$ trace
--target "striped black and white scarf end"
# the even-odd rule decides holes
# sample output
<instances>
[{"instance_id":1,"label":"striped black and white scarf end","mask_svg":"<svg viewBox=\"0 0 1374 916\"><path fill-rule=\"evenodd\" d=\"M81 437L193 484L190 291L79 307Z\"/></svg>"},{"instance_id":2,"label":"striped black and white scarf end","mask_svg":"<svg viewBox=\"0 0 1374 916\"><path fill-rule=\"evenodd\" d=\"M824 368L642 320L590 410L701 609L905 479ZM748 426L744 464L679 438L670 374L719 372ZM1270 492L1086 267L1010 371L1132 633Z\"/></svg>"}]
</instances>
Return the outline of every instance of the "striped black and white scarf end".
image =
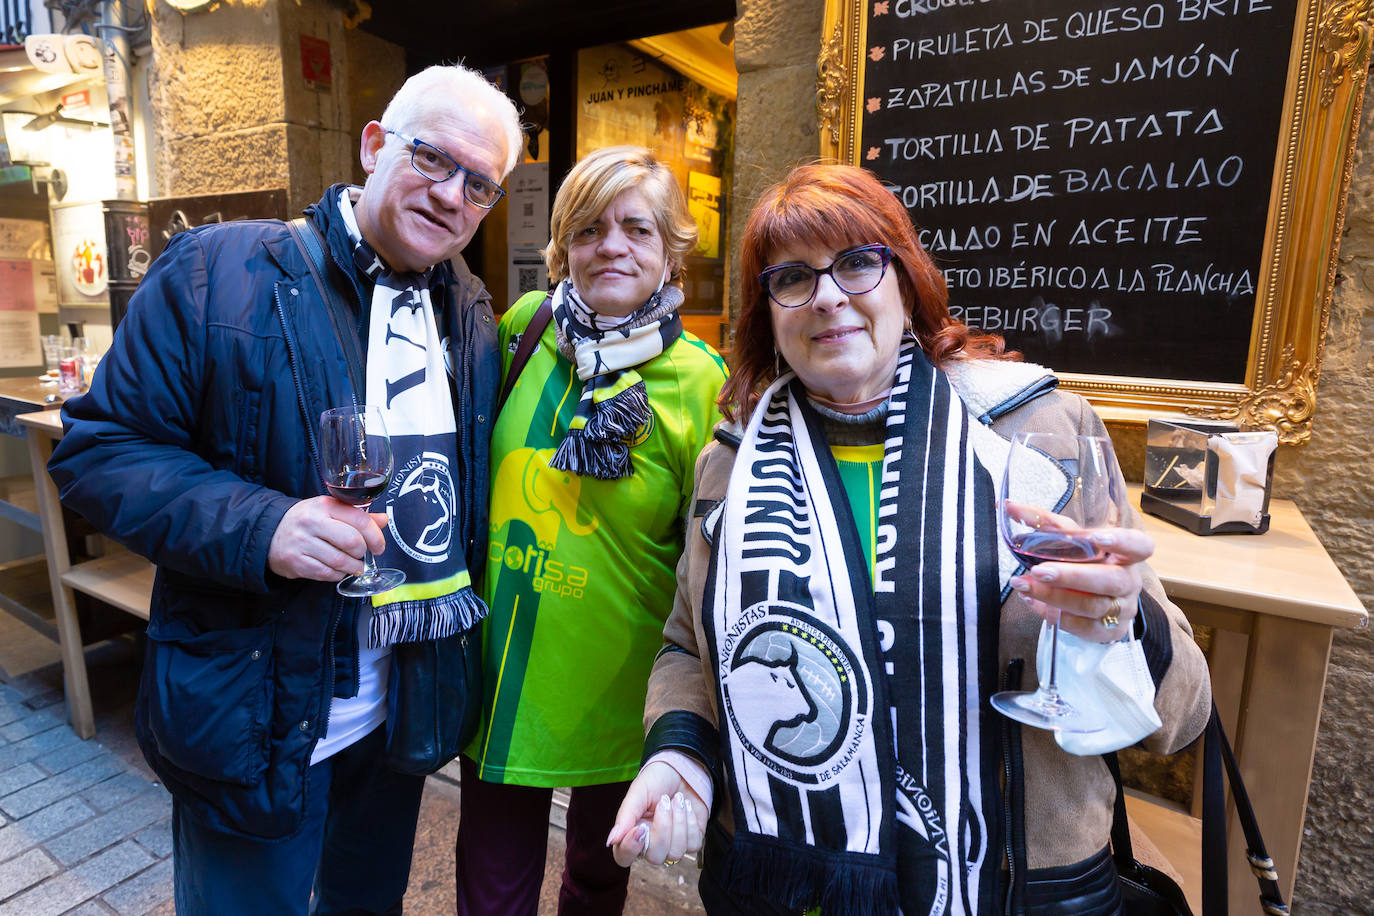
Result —
<instances>
[{"instance_id":1,"label":"striped black and white scarf end","mask_svg":"<svg viewBox=\"0 0 1374 916\"><path fill-rule=\"evenodd\" d=\"M875 857L864 854L849 856L850 861L837 862L834 853L821 853L767 837L737 834L724 861L723 875L725 886L735 893L761 897L792 910L803 911L818 907L822 914L859 913L897 913L900 909L895 857Z\"/></svg>"},{"instance_id":2,"label":"striped black and white scarf end","mask_svg":"<svg viewBox=\"0 0 1374 916\"><path fill-rule=\"evenodd\" d=\"M489 610L470 585L437 599L421 599L396 602L374 609L371 621L370 635L371 645L381 646L445 638L468 629L486 617Z\"/></svg>"},{"instance_id":3,"label":"striped black and white scarf end","mask_svg":"<svg viewBox=\"0 0 1374 916\"><path fill-rule=\"evenodd\" d=\"M634 471L627 442L651 415L646 388L642 381L597 405L583 427L570 429L549 462L551 468L603 480L614 480L633 476Z\"/></svg>"}]
</instances>

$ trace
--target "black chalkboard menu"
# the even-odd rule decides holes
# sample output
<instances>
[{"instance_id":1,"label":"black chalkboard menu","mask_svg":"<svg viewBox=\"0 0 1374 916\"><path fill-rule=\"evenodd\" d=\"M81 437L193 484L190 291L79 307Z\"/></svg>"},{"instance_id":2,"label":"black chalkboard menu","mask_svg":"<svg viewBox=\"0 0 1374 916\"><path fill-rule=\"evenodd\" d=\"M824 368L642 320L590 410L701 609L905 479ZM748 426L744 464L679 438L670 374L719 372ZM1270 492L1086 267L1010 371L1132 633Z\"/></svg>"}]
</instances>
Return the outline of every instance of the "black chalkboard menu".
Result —
<instances>
[{"instance_id":1,"label":"black chalkboard menu","mask_svg":"<svg viewBox=\"0 0 1374 916\"><path fill-rule=\"evenodd\" d=\"M924 243L946 274L953 314L970 325L1001 334L1028 358L1065 372L1239 384L1245 380L1281 127L1298 0L1170 0L1154 3L1047 0L878 0L863 4L866 32L856 151L859 163L874 170L907 205Z\"/></svg>"}]
</instances>

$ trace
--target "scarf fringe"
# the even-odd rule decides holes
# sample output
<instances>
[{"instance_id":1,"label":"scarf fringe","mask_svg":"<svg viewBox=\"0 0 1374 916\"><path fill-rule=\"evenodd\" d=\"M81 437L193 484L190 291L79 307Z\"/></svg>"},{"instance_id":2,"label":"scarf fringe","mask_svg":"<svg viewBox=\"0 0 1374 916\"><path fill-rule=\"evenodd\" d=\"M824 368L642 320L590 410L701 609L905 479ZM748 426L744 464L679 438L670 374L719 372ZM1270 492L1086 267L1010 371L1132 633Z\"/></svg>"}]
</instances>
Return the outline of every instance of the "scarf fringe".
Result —
<instances>
[{"instance_id":1,"label":"scarf fringe","mask_svg":"<svg viewBox=\"0 0 1374 916\"><path fill-rule=\"evenodd\" d=\"M370 643L373 647L440 639L467 629L487 616L488 608L468 585L454 593L437 598L408 600L373 609L370 631Z\"/></svg>"},{"instance_id":2,"label":"scarf fringe","mask_svg":"<svg viewBox=\"0 0 1374 916\"><path fill-rule=\"evenodd\" d=\"M584 428L586 436L593 440L608 440L615 441L631 437L648 418L650 411L645 382L640 381L606 401L595 403L590 417Z\"/></svg>"},{"instance_id":3,"label":"scarf fringe","mask_svg":"<svg viewBox=\"0 0 1374 916\"><path fill-rule=\"evenodd\" d=\"M818 904L822 914L859 913L895 913L900 908L895 861L884 864L872 861L873 856L861 855L866 861L836 861L835 857L808 854L808 850L774 840L737 833L724 860L724 884L732 891L761 897L788 909L809 909Z\"/></svg>"},{"instance_id":4,"label":"scarf fringe","mask_svg":"<svg viewBox=\"0 0 1374 916\"><path fill-rule=\"evenodd\" d=\"M603 480L614 480L633 476L633 465L630 459L630 448L622 442L592 440L586 433L586 429L570 429L549 462L551 468Z\"/></svg>"}]
</instances>

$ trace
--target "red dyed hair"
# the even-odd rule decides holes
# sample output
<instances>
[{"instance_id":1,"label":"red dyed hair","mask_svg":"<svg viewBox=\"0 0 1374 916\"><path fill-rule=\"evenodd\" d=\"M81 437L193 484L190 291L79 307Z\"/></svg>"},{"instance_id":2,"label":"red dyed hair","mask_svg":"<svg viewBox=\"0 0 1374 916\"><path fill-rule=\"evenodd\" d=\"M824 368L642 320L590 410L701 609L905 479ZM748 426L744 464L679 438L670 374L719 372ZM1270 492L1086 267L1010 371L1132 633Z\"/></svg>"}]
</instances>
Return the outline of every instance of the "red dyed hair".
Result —
<instances>
[{"instance_id":1,"label":"red dyed hair","mask_svg":"<svg viewBox=\"0 0 1374 916\"><path fill-rule=\"evenodd\" d=\"M742 304L736 331L731 373L718 402L726 418L746 420L763 390L776 378L776 356L769 299L757 276L776 252L784 248L817 245L838 251L861 245L879 243L889 247L912 329L925 353L937 367L957 353L987 358L1019 359L1019 354L1006 352L1002 337L980 333L950 317L946 282L921 244L906 209L869 171L850 165L812 164L799 167L765 191L751 212L743 237L741 256Z\"/></svg>"}]
</instances>

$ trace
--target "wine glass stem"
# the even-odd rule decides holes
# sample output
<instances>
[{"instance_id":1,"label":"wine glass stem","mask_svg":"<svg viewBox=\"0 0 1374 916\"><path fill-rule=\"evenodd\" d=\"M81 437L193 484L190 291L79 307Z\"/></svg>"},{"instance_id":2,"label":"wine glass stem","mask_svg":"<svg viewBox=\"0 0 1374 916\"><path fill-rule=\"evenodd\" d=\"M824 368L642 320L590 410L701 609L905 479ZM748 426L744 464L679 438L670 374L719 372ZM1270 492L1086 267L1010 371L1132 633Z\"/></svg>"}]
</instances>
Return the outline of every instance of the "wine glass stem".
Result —
<instances>
[{"instance_id":1,"label":"wine glass stem","mask_svg":"<svg viewBox=\"0 0 1374 916\"><path fill-rule=\"evenodd\" d=\"M372 552L365 546L364 556L363 560L364 566L363 570L358 577L365 580L369 580L375 577L377 569ZM359 507L365 512L370 511L370 502Z\"/></svg>"},{"instance_id":2,"label":"wine glass stem","mask_svg":"<svg viewBox=\"0 0 1374 916\"><path fill-rule=\"evenodd\" d=\"M1057 616L1055 622L1050 625L1051 639L1051 653L1049 679L1046 688L1048 693L1057 699L1059 695L1057 687L1057 640L1059 632L1059 622Z\"/></svg>"}]
</instances>

